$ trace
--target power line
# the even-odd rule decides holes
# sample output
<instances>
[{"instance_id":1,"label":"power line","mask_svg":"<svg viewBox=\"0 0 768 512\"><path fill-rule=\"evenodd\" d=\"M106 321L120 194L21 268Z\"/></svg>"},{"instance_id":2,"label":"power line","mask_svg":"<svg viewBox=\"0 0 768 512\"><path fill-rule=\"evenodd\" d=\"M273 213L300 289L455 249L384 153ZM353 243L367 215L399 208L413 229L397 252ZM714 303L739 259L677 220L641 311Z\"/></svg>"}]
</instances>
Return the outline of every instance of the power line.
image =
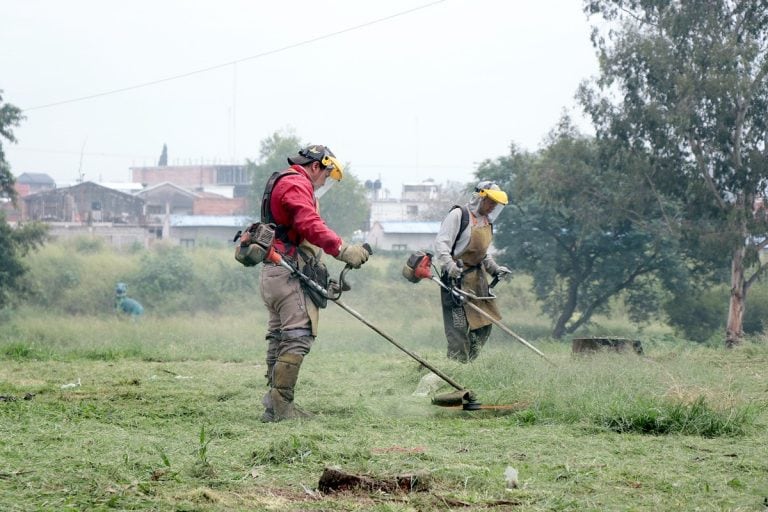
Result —
<instances>
[{"instance_id":1,"label":"power line","mask_svg":"<svg viewBox=\"0 0 768 512\"><path fill-rule=\"evenodd\" d=\"M446 0L436 0L436 1L357 25L281 47L276 49L270 50L250 56L176 75L151 81L102 92L80 97L50 103L22 109L23 112L48 108L65 104L78 102L155 85L219 69L239 63L264 57L316 42L380 23L446 2Z\"/></svg>"},{"instance_id":2,"label":"power line","mask_svg":"<svg viewBox=\"0 0 768 512\"><path fill-rule=\"evenodd\" d=\"M155 160L157 155L122 154L116 153L94 152L83 152L75 150L68 150L33 147L10 146L8 151L12 152L16 151L23 152L70 155L81 155L91 157L95 157L140 160ZM476 163L467 164L445 163L421 163L417 164L403 163L383 163L371 162L369 163L356 163L350 166L355 169L413 169L415 168L428 170L431 169L465 169L474 167ZM201 160L200 158L192 157L179 157L174 160L181 162L185 161L190 162ZM221 158L212 158L209 163L213 165ZM238 159L230 159L234 162ZM185 165L183 164L173 164L176 165Z\"/></svg>"}]
</instances>

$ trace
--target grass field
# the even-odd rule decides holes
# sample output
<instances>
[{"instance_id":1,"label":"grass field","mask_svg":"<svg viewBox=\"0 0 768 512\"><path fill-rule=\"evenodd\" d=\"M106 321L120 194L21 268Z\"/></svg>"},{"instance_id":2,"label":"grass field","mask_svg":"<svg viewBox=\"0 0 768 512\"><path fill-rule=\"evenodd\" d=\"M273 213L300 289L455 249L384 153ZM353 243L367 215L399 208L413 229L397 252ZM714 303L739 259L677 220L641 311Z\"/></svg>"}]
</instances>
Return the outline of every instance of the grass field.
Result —
<instances>
[{"instance_id":1,"label":"grass field","mask_svg":"<svg viewBox=\"0 0 768 512\"><path fill-rule=\"evenodd\" d=\"M0 324L0 510L363 510L386 511L482 510L765 510L768 497L768 349L764 340L754 340L731 352L674 341L666 333L644 332L645 358L626 353L573 357L567 344L528 339L556 363L554 367L497 329L477 362L463 366L446 360L439 318L426 314L385 315L390 299L384 296L378 308L351 298L345 301L407 347L474 392L483 403L513 405L510 410L469 412L433 406L428 397L412 396L425 372L418 363L333 304L323 312L321 335L304 364L297 389L297 402L317 415L307 420L262 425L260 399L265 390L263 314L257 307L249 315L145 318L136 323L109 317L68 317L22 313ZM411 492L370 489L319 493L319 478L328 466L385 483L404 475L417 475L419 484ZM506 489L505 472L509 466L518 471L518 488ZM507 325L534 332L520 312Z\"/></svg>"}]
</instances>

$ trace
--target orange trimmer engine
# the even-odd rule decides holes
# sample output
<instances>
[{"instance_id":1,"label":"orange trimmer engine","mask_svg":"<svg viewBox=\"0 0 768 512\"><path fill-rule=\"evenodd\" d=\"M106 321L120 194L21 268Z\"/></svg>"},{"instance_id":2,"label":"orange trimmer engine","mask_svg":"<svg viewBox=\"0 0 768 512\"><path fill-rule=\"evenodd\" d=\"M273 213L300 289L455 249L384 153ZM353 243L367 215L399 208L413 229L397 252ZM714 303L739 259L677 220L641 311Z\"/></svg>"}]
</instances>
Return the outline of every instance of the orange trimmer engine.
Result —
<instances>
[{"instance_id":1,"label":"orange trimmer engine","mask_svg":"<svg viewBox=\"0 0 768 512\"><path fill-rule=\"evenodd\" d=\"M413 283L417 283L423 279L430 279L432 276L432 272L431 267L433 254L425 251L417 251L410 255L402 271L403 276L409 281Z\"/></svg>"}]
</instances>

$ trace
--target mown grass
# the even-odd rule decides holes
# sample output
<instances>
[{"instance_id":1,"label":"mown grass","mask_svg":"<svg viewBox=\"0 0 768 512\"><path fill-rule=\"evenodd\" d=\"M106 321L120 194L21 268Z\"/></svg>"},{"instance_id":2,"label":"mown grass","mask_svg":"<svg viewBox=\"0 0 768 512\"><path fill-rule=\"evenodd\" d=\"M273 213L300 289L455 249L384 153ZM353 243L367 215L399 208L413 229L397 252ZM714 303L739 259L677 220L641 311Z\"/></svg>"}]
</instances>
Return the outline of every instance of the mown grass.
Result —
<instances>
[{"instance_id":1,"label":"mown grass","mask_svg":"<svg viewBox=\"0 0 768 512\"><path fill-rule=\"evenodd\" d=\"M434 296L411 287L413 313L392 315L395 299L388 295L375 302L350 294L345 302L477 395L484 404L512 404L512 410L467 412L432 406L428 398L411 395L426 371L415 361L333 304L323 314L321 335L302 367L296 401L317 414L312 420L267 424L259 423L264 382L263 314L257 304L248 316L203 315L155 318L150 314L137 323L111 317L62 317L21 312L0 327L0 395L16 399L0 401L0 510L373 510L377 511L478 510L759 510L768 492L768 389L765 384L768 350L764 340L755 340L732 352L675 341L663 330L643 332L646 357L615 353L573 358L567 344L540 337L529 339L557 365L551 365L497 329L477 362L465 366L447 360ZM429 475L429 490L398 495L364 491L322 495L317 492L318 479L327 466L382 479L413 472ZM515 315L509 325L526 334L542 328L536 316ZM506 490L504 472L508 465L519 470L520 488ZM376 298L374 282L367 289Z\"/></svg>"}]
</instances>

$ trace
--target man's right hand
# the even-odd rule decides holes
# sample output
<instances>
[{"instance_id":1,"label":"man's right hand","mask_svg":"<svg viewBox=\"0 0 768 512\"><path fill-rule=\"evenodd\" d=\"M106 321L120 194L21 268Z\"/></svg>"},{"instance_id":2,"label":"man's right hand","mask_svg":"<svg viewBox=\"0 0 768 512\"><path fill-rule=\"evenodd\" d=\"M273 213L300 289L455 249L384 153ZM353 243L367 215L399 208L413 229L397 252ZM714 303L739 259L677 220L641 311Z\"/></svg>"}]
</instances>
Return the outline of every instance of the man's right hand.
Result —
<instances>
[{"instance_id":1,"label":"man's right hand","mask_svg":"<svg viewBox=\"0 0 768 512\"><path fill-rule=\"evenodd\" d=\"M363 245L349 245L345 243L342 243L339 254L335 258L347 264L353 268L358 268L369 259L370 254Z\"/></svg>"},{"instance_id":2,"label":"man's right hand","mask_svg":"<svg viewBox=\"0 0 768 512\"><path fill-rule=\"evenodd\" d=\"M444 266L444 270L451 279L458 279L461 275L462 271L455 261L452 260Z\"/></svg>"}]
</instances>

